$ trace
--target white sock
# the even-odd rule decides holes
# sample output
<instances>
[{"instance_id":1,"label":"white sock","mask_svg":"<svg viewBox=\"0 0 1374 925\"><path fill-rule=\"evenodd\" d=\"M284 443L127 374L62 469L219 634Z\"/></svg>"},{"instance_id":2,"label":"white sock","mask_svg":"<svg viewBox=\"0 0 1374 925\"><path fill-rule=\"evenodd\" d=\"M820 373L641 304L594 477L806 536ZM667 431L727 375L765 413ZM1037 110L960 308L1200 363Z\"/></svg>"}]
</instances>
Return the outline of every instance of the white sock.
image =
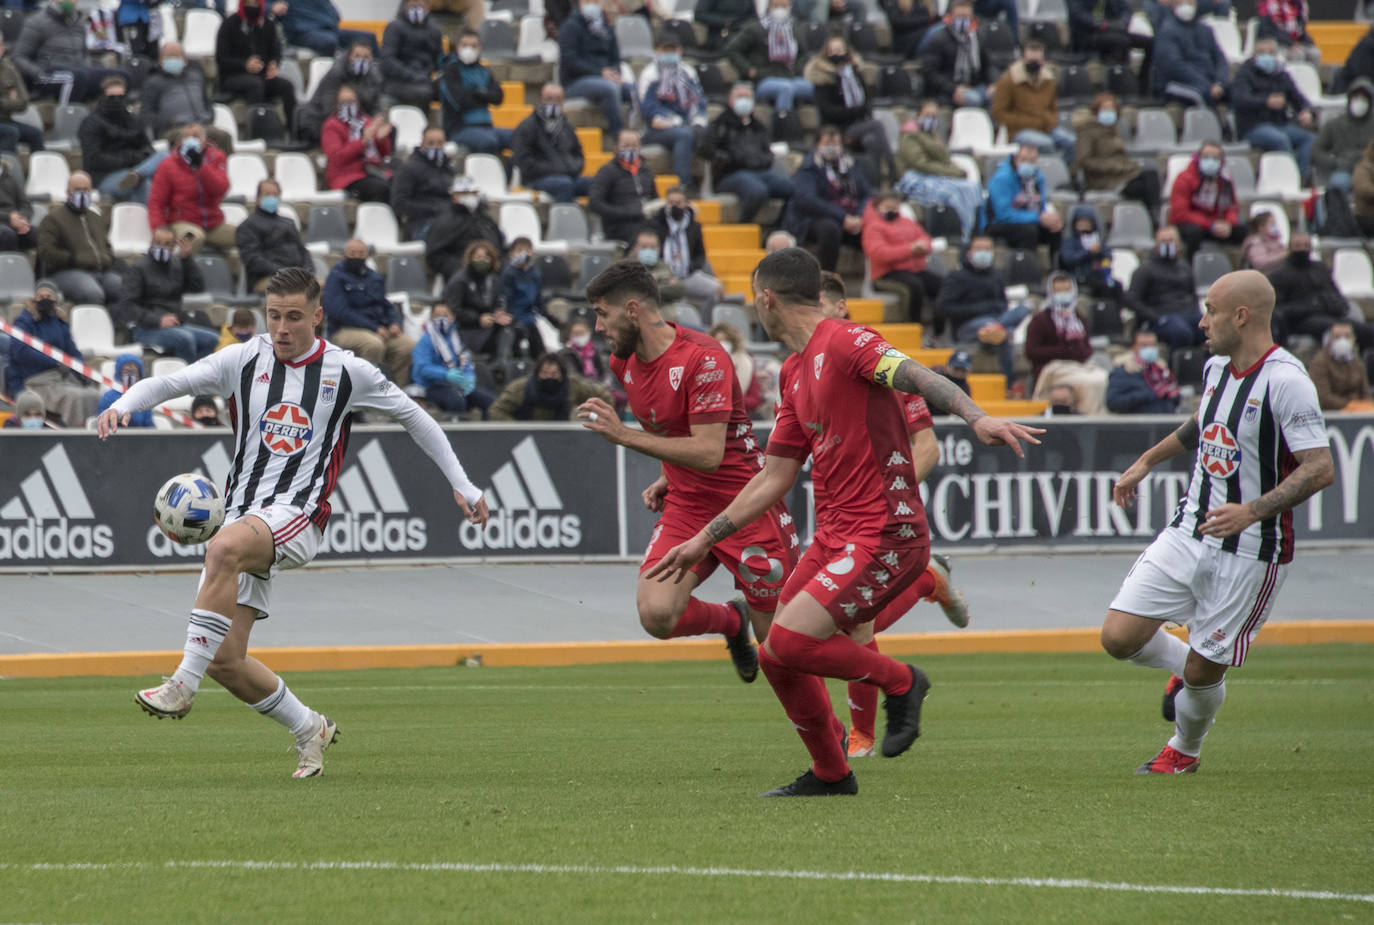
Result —
<instances>
[{"instance_id":1,"label":"white sock","mask_svg":"<svg viewBox=\"0 0 1374 925\"><path fill-rule=\"evenodd\" d=\"M183 660L172 676L173 680L179 681L193 692L197 691L206 670L231 627L230 618L207 610L193 609L189 618Z\"/></svg>"},{"instance_id":2,"label":"white sock","mask_svg":"<svg viewBox=\"0 0 1374 925\"><path fill-rule=\"evenodd\" d=\"M1202 744L1225 698L1225 678L1213 685L1202 687L1187 685L1178 693L1175 703L1176 717L1175 733L1167 745L1188 756L1198 757Z\"/></svg>"},{"instance_id":3,"label":"white sock","mask_svg":"<svg viewBox=\"0 0 1374 925\"><path fill-rule=\"evenodd\" d=\"M1168 670L1182 678L1189 650L1187 643L1160 628L1140 650L1125 660L1137 665Z\"/></svg>"},{"instance_id":4,"label":"white sock","mask_svg":"<svg viewBox=\"0 0 1374 925\"><path fill-rule=\"evenodd\" d=\"M249 705L256 711L276 721L290 730L299 740L310 732L317 721L317 715L300 701L285 684L284 680L278 677L278 685L275 691L262 701Z\"/></svg>"}]
</instances>

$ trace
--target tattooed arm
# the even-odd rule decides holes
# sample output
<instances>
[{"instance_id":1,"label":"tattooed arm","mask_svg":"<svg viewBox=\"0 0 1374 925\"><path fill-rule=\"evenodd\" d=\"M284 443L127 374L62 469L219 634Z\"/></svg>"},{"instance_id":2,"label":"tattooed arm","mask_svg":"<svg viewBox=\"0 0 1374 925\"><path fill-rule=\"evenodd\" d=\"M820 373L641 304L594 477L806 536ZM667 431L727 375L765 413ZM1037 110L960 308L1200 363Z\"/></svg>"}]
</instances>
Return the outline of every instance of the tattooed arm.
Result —
<instances>
[{"instance_id":1,"label":"tattooed arm","mask_svg":"<svg viewBox=\"0 0 1374 925\"><path fill-rule=\"evenodd\" d=\"M1196 417L1191 417L1175 431L1145 452L1126 470L1114 486L1113 495L1117 504L1122 507L1130 506L1136 498L1136 487L1155 466L1185 452L1194 452L1199 445L1200 431Z\"/></svg>"},{"instance_id":2,"label":"tattooed arm","mask_svg":"<svg viewBox=\"0 0 1374 925\"><path fill-rule=\"evenodd\" d=\"M1272 489L1248 505L1226 504L1210 510L1201 529L1204 534L1220 537L1226 537L1242 531L1253 523L1272 518L1295 507L1334 481L1334 463L1328 447L1318 447L1293 452L1300 465Z\"/></svg>"}]
</instances>

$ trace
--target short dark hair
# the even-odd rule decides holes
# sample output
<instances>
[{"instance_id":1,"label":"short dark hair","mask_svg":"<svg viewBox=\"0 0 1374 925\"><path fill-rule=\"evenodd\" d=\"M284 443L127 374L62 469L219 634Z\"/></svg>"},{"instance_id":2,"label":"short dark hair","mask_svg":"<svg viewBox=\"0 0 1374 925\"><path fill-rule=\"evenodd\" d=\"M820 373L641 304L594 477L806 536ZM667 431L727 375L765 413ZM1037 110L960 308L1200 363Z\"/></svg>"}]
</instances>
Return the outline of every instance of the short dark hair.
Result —
<instances>
[{"instance_id":1,"label":"short dark hair","mask_svg":"<svg viewBox=\"0 0 1374 925\"><path fill-rule=\"evenodd\" d=\"M128 87L128 82L124 77L117 75L113 75L103 79L100 85L101 94L103 95L111 88L117 86L122 88L127 91Z\"/></svg>"},{"instance_id":2,"label":"short dark hair","mask_svg":"<svg viewBox=\"0 0 1374 925\"><path fill-rule=\"evenodd\" d=\"M652 301L656 306L659 301L659 290L650 270L638 261L625 259L615 262L604 270L587 285L585 294L588 302L594 304L602 301L617 302L630 298Z\"/></svg>"},{"instance_id":3,"label":"short dark hair","mask_svg":"<svg viewBox=\"0 0 1374 925\"><path fill-rule=\"evenodd\" d=\"M846 289L843 279L835 272L823 272L820 287L820 293L829 295L837 300L846 298Z\"/></svg>"},{"instance_id":4,"label":"short dark hair","mask_svg":"<svg viewBox=\"0 0 1374 925\"><path fill-rule=\"evenodd\" d=\"M514 239L510 245L510 249L523 246L533 249L533 241L528 237L522 236Z\"/></svg>"},{"instance_id":5,"label":"short dark hair","mask_svg":"<svg viewBox=\"0 0 1374 925\"><path fill-rule=\"evenodd\" d=\"M635 232L635 241L641 236L647 234L653 235L657 241L661 244L663 240L663 236L658 229L650 225L643 225Z\"/></svg>"},{"instance_id":6,"label":"short dark hair","mask_svg":"<svg viewBox=\"0 0 1374 925\"><path fill-rule=\"evenodd\" d=\"M679 184L672 186L665 190L664 194L664 198L670 195L677 193L687 196L687 191L685 187Z\"/></svg>"},{"instance_id":7,"label":"short dark hair","mask_svg":"<svg viewBox=\"0 0 1374 925\"><path fill-rule=\"evenodd\" d=\"M458 40L465 38L476 38L480 43L481 37L478 31L469 28L465 28L458 34Z\"/></svg>"},{"instance_id":8,"label":"short dark hair","mask_svg":"<svg viewBox=\"0 0 1374 925\"><path fill-rule=\"evenodd\" d=\"M252 309L246 308L237 308L233 313L230 319L230 327L253 326L256 330L257 324L257 318Z\"/></svg>"},{"instance_id":9,"label":"short dark hair","mask_svg":"<svg viewBox=\"0 0 1374 925\"><path fill-rule=\"evenodd\" d=\"M358 38L351 42L348 49L349 55L354 50L360 47L367 49L371 54L373 51L373 46L374 40Z\"/></svg>"},{"instance_id":10,"label":"short dark hair","mask_svg":"<svg viewBox=\"0 0 1374 925\"><path fill-rule=\"evenodd\" d=\"M308 305L316 305L320 302L321 288L313 270L299 267L285 267L274 272L267 283L266 294L281 296L304 294Z\"/></svg>"},{"instance_id":11,"label":"short dark hair","mask_svg":"<svg viewBox=\"0 0 1374 925\"><path fill-rule=\"evenodd\" d=\"M218 409L214 397L206 394L194 396L190 409L193 415L198 409L208 408L213 411L218 415Z\"/></svg>"},{"instance_id":12,"label":"short dark hair","mask_svg":"<svg viewBox=\"0 0 1374 925\"><path fill-rule=\"evenodd\" d=\"M818 304L822 281L821 267L816 258L807 251L798 247L788 247L763 257L755 271L755 278L760 288L773 291L782 300L801 303Z\"/></svg>"},{"instance_id":13,"label":"short dark hair","mask_svg":"<svg viewBox=\"0 0 1374 925\"><path fill-rule=\"evenodd\" d=\"M1024 43L1022 51L1045 52L1047 48L1043 42L1036 40L1031 40Z\"/></svg>"},{"instance_id":14,"label":"short dark hair","mask_svg":"<svg viewBox=\"0 0 1374 925\"><path fill-rule=\"evenodd\" d=\"M837 135L843 138L843 131L838 125L832 124L824 124L819 127L817 134L817 139L833 135Z\"/></svg>"}]
</instances>

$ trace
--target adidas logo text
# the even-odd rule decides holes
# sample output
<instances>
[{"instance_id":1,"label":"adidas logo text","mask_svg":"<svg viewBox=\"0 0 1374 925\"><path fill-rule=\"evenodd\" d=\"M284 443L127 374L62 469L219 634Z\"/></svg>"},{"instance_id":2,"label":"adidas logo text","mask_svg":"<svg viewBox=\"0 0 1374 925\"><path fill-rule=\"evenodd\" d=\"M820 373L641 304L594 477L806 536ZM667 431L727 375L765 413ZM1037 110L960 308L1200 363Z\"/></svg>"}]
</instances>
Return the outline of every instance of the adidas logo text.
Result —
<instances>
[{"instance_id":1,"label":"adidas logo text","mask_svg":"<svg viewBox=\"0 0 1374 925\"><path fill-rule=\"evenodd\" d=\"M500 550L511 549L556 551L576 548L582 544L581 517L563 512L564 505L533 438L527 436L512 449L510 462L504 463L491 475L491 487L485 492L491 516L485 530L464 521L460 529L459 540L469 550Z\"/></svg>"},{"instance_id":2,"label":"adidas logo text","mask_svg":"<svg viewBox=\"0 0 1374 925\"><path fill-rule=\"evenodd\" d=\"M76 474L64 447L59 444L42 456L40 468L19 482L19 492L0 508L0 561L50 558L101 559L112 557L114 549L112 528L104 524L71 522L94 521L95 514Z\"/></svg>"},{"instance_id":3,"label":"adidas logo text","mask_svg":"<svg viewBox=\"0 0 1374 925\"><path fill-rule=\"evenodd\" d=\"M375 440L358 451L356 463L343 471L338 480L336 494L330 498L333 512L323 536L320 552L348 553L395 552L420 552L429 545L425 519L404 517L411 511L379 442Z\"/></svg>"}]
</instances>

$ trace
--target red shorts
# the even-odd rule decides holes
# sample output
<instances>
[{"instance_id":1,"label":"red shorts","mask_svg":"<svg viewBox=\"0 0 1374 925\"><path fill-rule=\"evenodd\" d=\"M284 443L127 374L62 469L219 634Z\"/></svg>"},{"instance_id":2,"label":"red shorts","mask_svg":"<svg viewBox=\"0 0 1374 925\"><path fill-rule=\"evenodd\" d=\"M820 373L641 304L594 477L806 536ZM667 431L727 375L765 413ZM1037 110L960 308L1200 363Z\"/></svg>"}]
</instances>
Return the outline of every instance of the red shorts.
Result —
<instances>
[{"instance_id":1,"label":"red shorts","mask_svg":"<svg viewBox=\"0 0 1374 925\"><path fill-rule=\"evenodd\" d=\"M848 632L859 624L871 621L886 609L910 597L906 592L925 571L930 557L930 545L864 545L835 542L833 538L817 534L783 590L779 604L784 605L804 590L820 603L843 631Z\"/></svg>"},{"instance_id":2,"label":"red shorts","mask_svg":"<svg viewBox=\"0 0 1374 925\"><path fill-rule=\"evenodd\" d=\"M693 568L692 572L703 582L722 564L736 577L735 585L743 594L750 608L770 614L775 611L785 583L797 564L800 545L791 517L784 503L779 502L761 517L714 546L711 555ZM641 574L657 563L670 549L694 537L715 516L669 504L656 524L641 565Z\"/></svg>"}]
</instances>

